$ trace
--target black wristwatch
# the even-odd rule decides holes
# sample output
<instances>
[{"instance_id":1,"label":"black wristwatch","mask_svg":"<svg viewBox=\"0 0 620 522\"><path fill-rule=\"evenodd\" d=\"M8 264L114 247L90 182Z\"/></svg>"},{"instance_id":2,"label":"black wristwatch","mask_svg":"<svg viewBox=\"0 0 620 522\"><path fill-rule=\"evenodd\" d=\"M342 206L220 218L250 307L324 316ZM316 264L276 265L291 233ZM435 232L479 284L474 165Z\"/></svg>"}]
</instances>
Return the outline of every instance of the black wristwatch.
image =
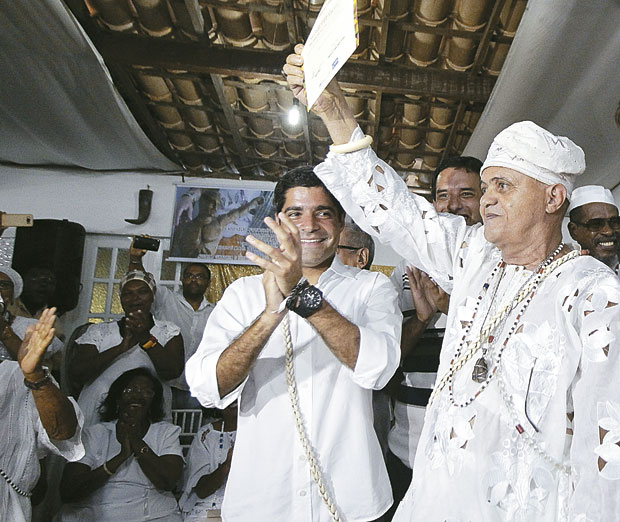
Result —
<instances>
[{"instance_id":1,"label":"black wristwatch","mask_svg":"<svg viewBox=\"0 0 620 522\"><path fill-rule=\"evenodd\" d=\"M302 284L298 284L293 290L286 302L286 307L303 318L308 318L320 309L323 303L323 294L317 287L310 285L306 280Z\"/></svg>"}]
</instances>

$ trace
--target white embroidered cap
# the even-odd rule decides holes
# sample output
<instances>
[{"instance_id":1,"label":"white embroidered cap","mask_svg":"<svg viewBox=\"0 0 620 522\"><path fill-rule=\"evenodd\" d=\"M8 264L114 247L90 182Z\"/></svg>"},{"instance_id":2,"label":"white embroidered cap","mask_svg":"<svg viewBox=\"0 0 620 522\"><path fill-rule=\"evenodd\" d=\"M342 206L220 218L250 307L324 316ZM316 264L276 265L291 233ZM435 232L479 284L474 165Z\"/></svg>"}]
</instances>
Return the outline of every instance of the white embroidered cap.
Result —
<instances>
[{"instance_id":1,"label":"white embroidered cap","mask_svg":"<svg viewBox=\"0 0 620 522\"><path fill-rule=\"evenodd\" d=\"M23 280L20 274L10 267L6 266L0 266L0 272L3 273L9 277L13 283L13 298L16 299L21 295L23 288Z\"/></svg>"},{"instance_id":2,"label":"white embroidered cap","mask_svg":"<svg viewBox=\"0 0 620 522\"><path fill-rule=\"evenodd\" d=\"M612 205L618 208L616 203L610 190L598 185L588 185L586 186L578 187L573 191L568 212L569 212L578 207L591 203L604 203Z\"/></svg>"},{"instance_id":3,"label":"white embroidered cap","mask_svg":"<svg viewBox=\"0 0 620 522\"><path fill-rule=\"evenodd\" d=\"M576 177L584 172L586 166L585 161L585 155L582 149L568 138L554 135L531 121L522 121L511 125L499 133L494 139L480 173L488 167L495 166L510 168L538 180L547 185L559 183L566 187L568 199L570 199Z\"/></svg>"}]
</instances>

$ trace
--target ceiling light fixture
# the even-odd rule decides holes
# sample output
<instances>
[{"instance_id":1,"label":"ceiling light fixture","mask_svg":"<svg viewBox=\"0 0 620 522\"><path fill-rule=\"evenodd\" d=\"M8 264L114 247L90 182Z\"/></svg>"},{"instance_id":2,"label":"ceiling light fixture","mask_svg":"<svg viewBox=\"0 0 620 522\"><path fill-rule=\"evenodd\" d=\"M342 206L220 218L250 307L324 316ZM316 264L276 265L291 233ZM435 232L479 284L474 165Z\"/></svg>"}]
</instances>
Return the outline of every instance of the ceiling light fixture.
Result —
<instances>
[{"instance_id":1,"label":"ceiling light fixture","mask_svg":"<svg viewBox=\"0 0 620 522\"><path fill-rule=\"evenodd\" d=\"M287 113L287 119L288 123L292 126L296 126L300 123L301 117L301 113L298 100L296 98L293 100L293 104Z\"/></svg>"}]
</instances>

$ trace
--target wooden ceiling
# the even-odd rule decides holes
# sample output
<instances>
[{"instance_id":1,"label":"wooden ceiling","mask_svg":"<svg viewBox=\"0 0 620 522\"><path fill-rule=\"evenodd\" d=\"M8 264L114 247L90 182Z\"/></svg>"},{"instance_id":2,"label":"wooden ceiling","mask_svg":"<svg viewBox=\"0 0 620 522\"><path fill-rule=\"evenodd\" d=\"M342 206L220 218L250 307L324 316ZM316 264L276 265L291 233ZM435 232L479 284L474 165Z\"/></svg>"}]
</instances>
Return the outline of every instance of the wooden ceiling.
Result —
<instances>
[{"instance_id":1,"label":"wooden ceiling","mask_svg":"<svg viewBox=\"0 0 620 522\"><path fill-rule=\"evenodd\" d=\"M285 116L294 101L281 75L282 64L294 45L305 40L324 0L70 0L66 1L103 58L118 89L144 131L163 154L186 169L193 176L273 180L288 169L303 164L316 164L324 158L330 141L321 120L303 111L300 124L292 127ZM373 137L378 155L403 174L413 191L427 192L432 171L443 156L462 152L490 95L528 0L358 0L359 47L337 76L364 131Z\"/></svg>"}]
</instances>

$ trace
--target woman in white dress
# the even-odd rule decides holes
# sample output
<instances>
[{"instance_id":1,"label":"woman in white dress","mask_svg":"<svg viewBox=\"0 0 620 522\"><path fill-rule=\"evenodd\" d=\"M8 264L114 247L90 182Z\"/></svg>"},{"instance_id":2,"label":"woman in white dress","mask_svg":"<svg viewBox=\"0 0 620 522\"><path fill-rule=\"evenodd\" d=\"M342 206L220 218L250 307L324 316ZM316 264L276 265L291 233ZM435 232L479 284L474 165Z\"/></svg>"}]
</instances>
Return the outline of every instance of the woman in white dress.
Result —
<instances>
[{"instance_id":1,"label":"woman in white dress","mask_svg":"<svg viewBox=\"0 0 620 522\"><path fill-rule=\"evenodd\" d=\"M172 492L181 476L183 468L182 450L179 440L180 427L160 420L163 416L162 386L158 379L147 369L137 368L126 372L114 381L101 408L102 422L86 428L83 437L86 454L80 461L66 464L60 486L61 497L65 504L56 520L64 522L144 522L148 521L179 522L181 517L177 502Z\"/></svg>"},{"instance_id":2,"label":"woman in white dress","mask_svg":"<svg viewBox=\"0 0 620 522\"><path fill-rule=\"evenodd\" d=\"M130 368L144 367L155 373L163 382L177 377L183 372L184 356L183 341L178 327L171 323L154 319L151 313L155 289L155 282L151 274L138 271L132 271L127 273L120 283L120 300L125 316L118 321L91 325L85 333L75 341L77 345L74 356L70 364L70 374L73 382L84 386L79 395L78 403L84 413L86 426L99 422L97 410L112 382ZM171 421L171 391L169 385L164 383L164 418Z\"/></svg>"}]
</instances>

